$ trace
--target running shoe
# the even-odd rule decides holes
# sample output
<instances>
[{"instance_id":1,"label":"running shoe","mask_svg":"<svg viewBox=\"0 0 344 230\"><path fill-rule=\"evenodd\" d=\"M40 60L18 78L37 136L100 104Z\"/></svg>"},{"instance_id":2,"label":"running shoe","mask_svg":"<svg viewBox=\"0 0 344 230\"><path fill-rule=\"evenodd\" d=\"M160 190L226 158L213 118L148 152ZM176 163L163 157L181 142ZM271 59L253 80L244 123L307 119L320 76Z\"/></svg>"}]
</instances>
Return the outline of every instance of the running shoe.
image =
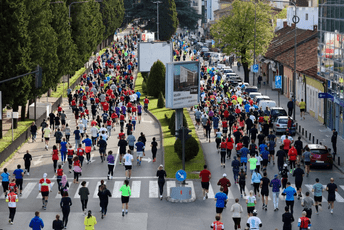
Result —
<instances>
[{"instance_id":1,"label":"running shoe","mask_svg":"<svg viewBox=\"0 0 344 230\"><path fill-rule=\"evenodd\" d=\"M124 218L124 211L122 211L122 215Z\"/></svg>"}]
</instances>

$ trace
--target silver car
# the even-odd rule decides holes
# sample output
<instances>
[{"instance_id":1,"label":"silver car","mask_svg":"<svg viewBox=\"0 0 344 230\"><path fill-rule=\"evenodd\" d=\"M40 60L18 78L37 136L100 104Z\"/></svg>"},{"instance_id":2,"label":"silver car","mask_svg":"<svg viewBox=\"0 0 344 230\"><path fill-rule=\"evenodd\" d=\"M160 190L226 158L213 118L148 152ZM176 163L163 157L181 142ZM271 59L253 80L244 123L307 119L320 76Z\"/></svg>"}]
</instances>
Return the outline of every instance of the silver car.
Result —
<instances>
[{"instance_id":1,"label":"silver car","mask_svg":"<svg viewBox=\"0 0 344 230\"><path fill-rule=\"evenodd\" d=\"M273 125L273 130L276 134L281 133L285 133L287 129L288 121L288 116L280 116L272 123Z\"/></svg>"}]
</instances>

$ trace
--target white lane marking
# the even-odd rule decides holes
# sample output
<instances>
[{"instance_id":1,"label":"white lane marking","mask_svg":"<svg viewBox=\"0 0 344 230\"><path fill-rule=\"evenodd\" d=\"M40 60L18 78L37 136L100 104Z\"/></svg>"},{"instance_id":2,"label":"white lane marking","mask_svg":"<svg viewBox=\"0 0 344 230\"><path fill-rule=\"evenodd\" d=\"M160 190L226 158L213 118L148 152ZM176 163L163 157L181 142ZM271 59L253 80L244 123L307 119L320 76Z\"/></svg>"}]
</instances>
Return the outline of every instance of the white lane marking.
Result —
<instances>
[{"instance_id":1,"label":"white lane marking","mask_svg":"<svg viewBox=\"0 0 344 230\"><path fill-rule=\"evenodd\" d=\"M104 176L102 177L82 177L83 180L104 180L105 177ZM131 179L155 179L158 177L154 176L140 176L142 177L138 176L140 177L131 177ZM38 181L42 178L25 178L25 181ZM125 175L124 177L113 177L112 181L113 180L122 180L126 179ZM55 180L57 179L53 177L53 178L49 179L51 180Z\"/></svg>"},{"instance_id":2,"label":"white lane marking","mask_svg":"<svg viewBox=\"0 0 344 230\"><path fill-rule=\"evenodd\" d=\"M209 183L209 187L208 196L209 199L214 199L215 197L215 196L211 183Z\"/></svg>"},{"instance_id":3,"label":"white lane marking","mask_svg":"<svg viewBox=\"0 0 344 230\"><path fill-rule=\"evenodd\" d=\"M336 202L343 203L344 201L343 197L337 192L334 194L336 194L336 198L335 196ZM343 189L344 189L344 186L339 186Z\"/></svg>"},{"instance_id":4,"label":"white lane marking","mask_svg":"<svg viewBox=\"0 0 344 230\"><path fill-rule=\"evenodd\" d=\"M119 191L122 185L124 184L123 181L115 181L115 182L112 194L112 198L121 198L121 192Z\"/></svg>"},{"instance_id":5,"label":"white lane marking","mask_svg":"<svg viewBox=\"0 0 344 230\"><path fill-rule=\"evenodd\" d=\"M170 197L170 193L171 187L176 187L176 182L174 181L167 181L166 185L167 187L167 196Z\"/></svg>"},{"instance_id":6,"label":"white lane marking","mask_svg":"<svg viewBox=\"0 0 344 230\"><path fill-rule=\"evenodd\" d=\"M138 198L140 197L141 181L132 181L131 192L131 198Z\"/></svg>"},{"instance_id":7,"label":"white lane marking","mask_svg":"<svg viewBox=\"0 0 344 230\"><path fill-rule=\"evenodd\" d=\"M22 192L22 196L18 198L20 199L24 199L28 198L29 195L35 187L37 183L28 183Z\"/></svg>"},{"instance_id":8,"label":"white lane marking","mask_svg":"<svg viewBox=\"0 0 344 230\"><path fill-rule=\"evenodd\" d=\"M158 181L156 180L152 181L149 181L149 198L158 198L159 192L159 190Z\"/></svg>"},{"instance_id":9,"label":"white lane marking","mask_svg":"<svg viewBox=\"0 0 344 230\"><path fill-rule=\"evenodd\" d=\"M80 198L79 191L82 186L81 183L80 183L78 187L74 196L74 198L78 198L79 199ZM86 182L85 188L86 187L90 186L89 185L89 182Z\"/></svg>"},{"instance_id":10,"label":"white lane marking","mask_svg":"<svg viewBox=\"0 0 344 230\"><path fill-rule=\"evenodd\" d=\"M98 198L98 192L100 184L101 184L100 181L98 181L96 187L94 191L93 198ZM104 181L104 184L106 184L106 181Z\"/></svg>"},{"instance_id":11,"label":"white lane marking","mask_svg":"<svg viewBox=\"0 0 344 230\"><path fill-rule=\"evenodd\" d=\"M42 199L42 196L40 192L39 192L36 198L38 199ZM51 182L51 190L53 190L53 185L54 187L55 182Z\"/></svg>"},{"instance_id":12,"label":"white lane marking","mask_svg":"<svg viewBox=\"0 0 344 230\"><path fill-rule=\"evenodd\" d=\"M314 192L312 192L313 186L314 185L308 184L305 185L306 187L309 191L311 193L314 195ZM323 196L322 197L322 202L327 202L326 198Z\"/></svg>"}]
</instances>

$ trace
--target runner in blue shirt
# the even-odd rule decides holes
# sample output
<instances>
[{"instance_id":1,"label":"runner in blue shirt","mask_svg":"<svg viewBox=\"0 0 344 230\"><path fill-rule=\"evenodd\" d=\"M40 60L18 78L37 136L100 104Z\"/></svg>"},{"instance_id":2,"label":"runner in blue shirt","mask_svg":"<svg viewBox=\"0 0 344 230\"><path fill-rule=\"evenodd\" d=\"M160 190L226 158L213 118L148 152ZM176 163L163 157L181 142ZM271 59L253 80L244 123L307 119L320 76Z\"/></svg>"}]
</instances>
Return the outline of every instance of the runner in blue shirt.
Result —
<instances>
[{"instance_id":1,"label":"runner in blue shirt","mask_svg":"<svg viewBox=\"0 0 344 230\"><path fill-rule=\"evenodd\" d=\"M63 138L61 144L60 142L61 147L60 151L61 155L61 160L64 164L66 160L67 147L67 143L65 138Z\"/></svg>"},{"instance_id":2,"label":"runner in blue shirt","mask_svg":"<svg viewBox=\"0 0 344 230\"><path fill-rule=\"evenodd\" d=\"M145 147L143 142L139 141L141 140L139 138L138 141L135 145L135 147L137 151L137 164L140 165L141 165L141 161L143 156L145 156L144 151Z\"/></svg>"},{"instance_id":3,"label":"runner in blue shirt","mask_svg":"<svg viewBox=\"0 0 344 230\"><path fill-rule=\"evenodd\" d=\"M260 153L262 154L260 154L263 159L262 166L263 164L263 169L262 169L263 171L267 169L267 166L269 158L269 151L267 151L267 148L269 147L265 147Z\"/></svg>"},{"instance_id":4,"label":"runner in blue shirt","mask_svg":"<svg viewBox=\"0 0 344 230\"><path fill-rule=\"evenodd\" d=\"M103 123L106 123L109 115L107 113L103 113L102 115L103 121Z\"/></svg>"},{"instance_id":5,"label":"runner in blue shirt","mask_svg":"<svg viewBox=\"0 0 344 230\"><path fill-rule=\"evenodd\" d=\"M282 195L286 195L286 206L290 206L290 209L292 215L293 213L294 200L294 196L298 195L297 194L296 190L294 189L296 188L291 187L291 183L289 182L287 182L287 188L285 188L282 194Z\"/></svg>"},{"instance_id":6,"label":"runner in blue shirt","mask_svg":"<svg viewBox=\"0 0 344 230\"><path fill-rule=\"evenodd\" d=\"M215 133L215 136L218 129L219 119L219 118L216 114L213 118L214 135Z\"/></svg>"},{"instance_id":7,"label":"runner in blue shirt","mask_svg":"<svg viewBox=\"0 0 344 230\"><path fill-rule=\"evenodd\" d=\"M251 111L249 110L251 106L250 105L249 103L246 103L244 107L246 113L249 113Z\"/></svg>"},{"instance_id":8,"label":"runner in blue shirt","mask_svg":"<svg viewBox=\"0 0 344 230\"><path fill-rule=\"evenodd\" d=\"M20 197L22 194L22 188L24 172L21 168L21 165L19 164L18 163L17 168L18 169L14 170L13 175L15 175L16 180L16 184L20 191Z\"/></svg>"},{"instance_id":9,"label":"runner in blue shirt","mask_svg":"<svg viewBox=\"0 0 344 230\"><path fill-rule=\"evenodd\" d=\"M268 143L269 159L269 165L271 162L271 157L272 159L273 165L275 165L274 158L275 148L276 144L274 138L270 139Z\"/></svg>"},{"instance_id":10,"label":"runner in blue shirt","mask_svg":"<svg viewBox=\"0 0 344 230\"><path fill-rule=\"evenodd\" d=\"M92 141L87 134L86 137L82 142L84 145L85 143L85 151L87 160L87 164L91 163L90 160L90 153L92 149Z\"/></svg>"},{"instance_id":11,"label":"runner in blue shirt","mask_svg":"<svg viewBox=\"0 0 344 230\"><path fill-rule=\"evenodd\" d=\"M224 189L223 187L220 187L220 192L216 193L215 197L214 201L215 199L216 205L216 214L220 216L220 218L221 218L223 210L225 206L225 202L228 202L228 197L224 192L223 193Z\"/></svg>"},{"instance_id":12,"label":"runner in blue shirt","mask_svg":"<svg viewBox=\"0 0 344 230\"><path fill-rule=\"evenodd\" d=\"M138 103L137 108L138 117L139 123L140 124L142 112L142 107L140 103Z\"/></svg>"},{"instance_id":13,"label":"runner in blue shirt","mask_svg":"<svg viewBox=\"0 0 344 230\"><path fill-rule=\"evenodd\" d=\"M5 192L5 198L7 195L8 187L10 178L10 174L7 172L7 168L4 168L4 172L1 174L2 180L2 185L4 194Z\"/></svg>"},{"instance_id":14,"label":"runner in blue shirt","mask_svg":"<svg viewBox=\"0 0 344 230\"><path fill-rule=\"evenodd\" d=\"M241 147L240 154L240 161L242 166L246 165L245 166L245 173L247 170L247 156L249 153L249 152L248 148L244 147L242 149Z\"/></svg>"}]
</instances>

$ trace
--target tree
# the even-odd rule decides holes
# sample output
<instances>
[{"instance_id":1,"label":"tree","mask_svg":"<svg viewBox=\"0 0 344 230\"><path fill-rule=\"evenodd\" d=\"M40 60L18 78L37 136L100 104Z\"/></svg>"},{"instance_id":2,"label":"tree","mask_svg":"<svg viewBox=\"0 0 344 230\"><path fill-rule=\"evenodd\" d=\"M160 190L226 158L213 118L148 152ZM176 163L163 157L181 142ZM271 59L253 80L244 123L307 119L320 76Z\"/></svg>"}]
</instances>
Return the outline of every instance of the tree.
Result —
<instances>
[{"instance_id":1,"label":"tree","mask_svg":"<svg viewBox=\"0 0 344 230\"><path fill-rule=\"evenodd\" d=\"M164 108L165 106L165 100L163 95L162 92L160 92L157 105L157 108Z\"/></svg>"},{"instance_id":2,"label":"tree","mask_svg":"<svg viewBox=\"0 0 344 230\"><path fill-rule=\"evenodd\" d=\"M68 15L68 8L66 4L50 4L52 12L53 18L51 24L57 35L57 54L59 61L58 65L58 69L59 77L68 74L73 74L75 69L76 47L72 38L71 32L70 21Z\"/></svg>"},{"instance_id":3,"label":"tree","mask_svg":"<svg viewBox=\"0 0 344 230\"><path fill-rule=\"evenodd\" d=\"M189 0L174 0L176 5L178 21L179 21L179 27L182 28L186 27L192 30L193 29L197 28L197 26L198 20L202 18L202 15L198 14L196 10L192 7L191 6L191 1Z\"/></svg>"},{"instance_id":4,"label":"tree","mask_svg":"<svg viewBox=\"0 0 344 230\"><path fill-rule=\"evenodd\" d=\"M120 27L123 21L124 13L125 10L123 0L104 0L104 1L100 3L100 11L102 15L104 27L104 38L106 38L114 34L115 30Z\"/></svg>"},{"instance_id":5,"label":"tree","mask_svg":"<svg viewBox=\"0 0 344 230\"><path fill-rule=\"evenodd\" d=\"M245 75L245 82L249 82L249 72L248 67L253 64L254 38L255 14L255 5L253 1L247 2L236 0L232 3L232 8L230 15L223 17L215 24L211 27L211 32L218 46L223 47L223 51L228 55L235 53L237 57L239 57L244 69ZM256 5L256 12L257 16L256 27L256 57L265 53L274 35L274 30L272 22L271 6L260 1Z\"/></svg>"},{"instance_id":6,"label":"tree","mask_svg":"<svg viewBox=\"0 0 344 230\"><path fill-rule=\"evenodd\" d=\"M156 98L158 97L160 92L162 92L164 96L165 94L165 75L166 69L164 64L159 60L155 62L154 63L150 70L150 72L146 86L147 88L148 95L153 96Z\"/></svg>"},{"instance_id":7,"label":"tree","mask_svg":"<svg viewBox=\"0 0 344 230\"><path fill-rule=\"evenodd\" d=\"M30 56L32 52L31 47L31 38L28 31L29 17L27 9L24 2L21 0L1 0L0 23L0 31L2 38L0 41L0 47L2 54L2 58L0 58L0 80L4 80L33 71ZM33 76L27 76L15 80L9 81L0 85L0 89L2 92L2 106L8 104L13 107L14 111L18 111L18 105L27 105L26 104L31 87L30 83L33 81ZM1 127L0 132L2 132L2 119L0 123ZM25 116L21 118L25 119Z\"/></svg>"},{"instance_id":8,"label":"tree","mask_svg":"<svg viewBox=\"0 0 344 230\"><path fill-rule=\"evenodd\" d=\"M166 41L170 39L172 35L176 32L179 22L178 22L176 6L174 0L163 0L161 4L159 4L159 39L162 41Z\"/></svg>"},{"instance_id":9,"label":"tree","mask_svg":"<svg viewBox=\"0 0 344 230\"><path fill-rule=\"evenodd\" d=\"M175 111L174 111L169 119L169 127L168 127L170 130L171 135L175 135ZM188 125L185 114L183 112L183 127L188 127ZM165 115L167 118L166 114Z\"/></svg>"},{"instance_id":10,"label":"tree","mask_svg":"<svg viewBox=\"0 0 344 230\"><path fill-rule=\"evenodd\" d=\"M196 157L198 154L199 150L199 146L197 140L193 137L189 137L185 142L185 161L189 161ZM182 159L182 144L180 139L175 140L174 149L178 156L181 161Z\"/></svg>"}]
</instances>

